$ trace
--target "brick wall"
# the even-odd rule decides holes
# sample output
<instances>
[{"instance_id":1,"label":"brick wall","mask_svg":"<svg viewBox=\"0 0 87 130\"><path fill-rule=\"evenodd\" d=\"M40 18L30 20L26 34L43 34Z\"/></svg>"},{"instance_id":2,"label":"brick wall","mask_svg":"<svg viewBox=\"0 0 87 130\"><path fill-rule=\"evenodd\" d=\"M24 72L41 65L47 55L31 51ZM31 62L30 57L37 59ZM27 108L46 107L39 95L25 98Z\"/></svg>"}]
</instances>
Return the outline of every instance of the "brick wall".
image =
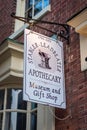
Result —
<instances>
[{"instance_id":1,"label":"brick wall","mask_svg":"<svg viewBox=\"0 0 87 130\"><path fill-rule=\"evenodd\" d=\"M59 117L65 120L60 120L57 118L56 117L55 126L55 130L87 130L87 107L86 109L87 103L87 93L86 95L87 87L87 77L86 72L81 72L81 69L80 64L81 66L80 57L80 47L79 34L77 34L71 27L70 34L70 45L66 45L68 44L64 43L64 56L65 64L65 81L66 93L67 109L65 110L56 109L56 113L55 113L57 117ZM62 23L68 19L79 11L85 7L87 6L86 1L74 0L73 1L67 0L63 0L59 3L61 7L60 7L59 13L60 11L60 15L58 19L60 19L60 23L61 21ZM70 113L70 118L64 119L66 116L67 118ZM56 14L58 15L58 13Z\"/></svg>"},{"instance_id":2,"label":"brick wall","mask_svg":"<svg viewBox=\"0 0 87 130\"><path fill-rule=\"evenodd\" d=\"M15 19L11 18L10 14L13 12L15 12L16 4L16 0L0 0L0 43L5 39L11 34L12 34L12 33L14 29L14 20Z\"/></svg>"}]
</instances>

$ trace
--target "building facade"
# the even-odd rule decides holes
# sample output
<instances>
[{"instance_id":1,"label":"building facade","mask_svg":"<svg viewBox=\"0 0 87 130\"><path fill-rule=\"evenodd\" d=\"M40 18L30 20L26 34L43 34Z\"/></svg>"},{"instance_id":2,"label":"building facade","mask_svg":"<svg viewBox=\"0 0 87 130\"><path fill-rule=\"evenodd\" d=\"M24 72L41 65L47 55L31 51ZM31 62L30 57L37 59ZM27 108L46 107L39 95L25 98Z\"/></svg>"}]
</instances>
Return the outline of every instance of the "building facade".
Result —
<instances>
[{"instance_id":1,"label":"building facade","mask_svg":"<svg viewBox=\"0 0 87 130\"><path fill-rule=\"evenodd\" d=\"M0 23L0 130L20 130L18 129L25 130L87 130L87 92L86 94L87 86L87 4L86 0L38 0L4 0L0 2L0 14L1 18ZM66 109L55 108L35 103L27 102L23 100L23 76L24 42L24 29L27 28L50 37L56 36L59 40L63 42L64 52L64 60L65 82L66 104ZM29 18L46 21L65 24L69 25L69 42L64 38L60 36L60 31L64 29L60 26L53 24L53 25L45 23L36 22L36 20L33 24L28 24ZM16 16L24 17L28 20L26 22L16 19L12 18L11 15L14 12ZM62 33L63 36L63 30Z\"/></svg>"}]
</instances>

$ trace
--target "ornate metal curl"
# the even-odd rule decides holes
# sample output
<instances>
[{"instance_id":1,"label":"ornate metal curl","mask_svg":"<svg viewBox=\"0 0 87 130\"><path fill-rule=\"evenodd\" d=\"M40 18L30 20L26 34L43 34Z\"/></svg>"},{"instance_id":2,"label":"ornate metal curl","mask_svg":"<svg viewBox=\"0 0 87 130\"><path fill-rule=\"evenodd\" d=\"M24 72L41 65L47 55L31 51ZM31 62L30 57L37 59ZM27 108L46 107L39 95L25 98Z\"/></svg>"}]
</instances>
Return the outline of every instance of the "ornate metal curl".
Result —
<instances>
[{"instance_id":1,"label":"ornate metal curl","mask_svg":"<svg viewBox=\"0 0 87 130\"><path fill-rule=\"evenodd\" d=\"M67 44L69 44L69 41L70 37L69 39L70 35L70 29L69 25L65 24L64 24L53 22L40 20L29 18L22 17L18 16L15 16L15 13L12 13L11 16L12 17L19 20L29 24L32 25L34 25L40 28L50 32L59 36L66 40L67 40ZM61 32L55 32L43 27L36 24L37 23L41 23L53 25L61 26L62 27L60 31ZM62 28L63 28L63 29L62 30Z\"/></svg>"}]
</instances>

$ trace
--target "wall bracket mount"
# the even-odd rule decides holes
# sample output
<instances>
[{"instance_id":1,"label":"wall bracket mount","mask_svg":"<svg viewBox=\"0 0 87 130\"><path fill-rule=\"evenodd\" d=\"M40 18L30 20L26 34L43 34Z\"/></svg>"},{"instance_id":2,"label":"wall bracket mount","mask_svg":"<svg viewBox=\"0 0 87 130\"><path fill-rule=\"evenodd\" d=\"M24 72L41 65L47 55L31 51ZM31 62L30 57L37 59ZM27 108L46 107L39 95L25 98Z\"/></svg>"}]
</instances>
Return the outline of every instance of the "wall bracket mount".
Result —
<instances>
[{"instance_id":1,"label":"wall bracket mount","mask_svg":"<svg viewBox=\"0 0 87 130\"><path fill-rule=\"evenodd\" d=\"M33 25L37 27L50 32L57 35L57 36L62 38L66 40L67 40L67 44L69 44L70 40L70 26L66 24L63 24L55 22L46 21L40 20L29 18L22 17L14 15L16 14L14 13L12 13L11 16L12 17L16 19L26 23L30 25ZM35 23L42 23L46 24L55 25L59 27L61 27L61 29L57 32L53 31L38 25L38 24Z\"/></svg>"}]
</instances>

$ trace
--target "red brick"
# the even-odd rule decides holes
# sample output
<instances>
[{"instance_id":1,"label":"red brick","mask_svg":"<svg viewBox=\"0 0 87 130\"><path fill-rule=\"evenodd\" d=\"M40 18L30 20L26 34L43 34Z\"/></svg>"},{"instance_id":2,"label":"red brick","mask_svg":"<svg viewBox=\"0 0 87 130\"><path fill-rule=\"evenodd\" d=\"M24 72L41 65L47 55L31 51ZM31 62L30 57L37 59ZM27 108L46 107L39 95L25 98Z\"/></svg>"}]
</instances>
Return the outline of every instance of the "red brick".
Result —
<instances>
[{"instance_id":1,"label":"red brick","mask_svg":"<svg viewBox=\"0 0 87 130\"><path fill-rule=\"evenodd\" d=\"M0 3L0 43L5 39L13 32L14 24L14 19L10 17L12 16L10 16L13 11L14 13L16 9L15 5L16 7L16 2L13 0L2 0L4 1L1 0Z\"/></svg>"}]
</instances>

